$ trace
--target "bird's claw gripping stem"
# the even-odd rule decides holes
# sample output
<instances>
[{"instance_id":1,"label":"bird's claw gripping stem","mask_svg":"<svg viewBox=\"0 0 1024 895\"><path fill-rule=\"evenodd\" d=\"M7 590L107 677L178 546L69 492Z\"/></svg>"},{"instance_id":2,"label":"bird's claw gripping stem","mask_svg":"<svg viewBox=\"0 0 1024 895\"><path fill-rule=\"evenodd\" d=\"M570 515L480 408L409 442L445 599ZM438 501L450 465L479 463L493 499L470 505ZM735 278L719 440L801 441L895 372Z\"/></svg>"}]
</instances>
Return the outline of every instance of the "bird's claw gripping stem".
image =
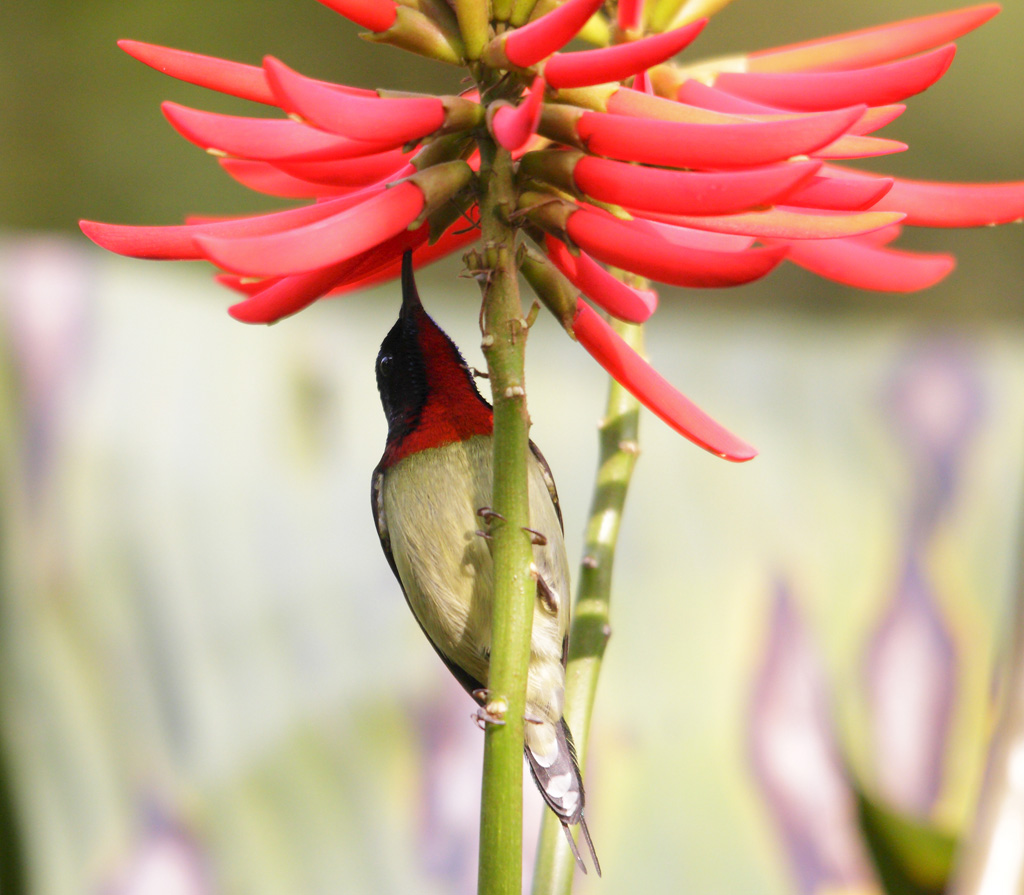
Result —
<instances>
[{"instance_id":1,"label":"bird's claw gripping stem","mask_svg":"<svg viewBox=\"0 0 1024 895\"><path fill-rule=\"evenodd\" d=\"M473 691L472 696L482 704L471 716L481 729L486 729L487 724L502 725L506 723L504 717L508 709L508 704L506 698L500 696L492 697L491 692L483 687Z\"/></svg>"}]
</instances>

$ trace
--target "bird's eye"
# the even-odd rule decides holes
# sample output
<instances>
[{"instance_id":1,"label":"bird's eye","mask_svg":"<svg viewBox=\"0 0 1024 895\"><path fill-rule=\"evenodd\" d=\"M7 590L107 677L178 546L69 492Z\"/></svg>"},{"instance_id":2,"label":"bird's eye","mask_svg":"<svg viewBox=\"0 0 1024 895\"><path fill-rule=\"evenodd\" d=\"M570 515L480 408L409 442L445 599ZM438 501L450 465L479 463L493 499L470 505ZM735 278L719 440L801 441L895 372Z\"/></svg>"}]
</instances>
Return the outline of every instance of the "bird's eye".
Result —
<instances>
[{"instance_id":1,"label":"bird's eye","mask_svg":"<svg viewBox=\"0 0 1024 895\"><path fill-rule=\"evenodd\" d=\"M381 372L384 372L390 365L391 357L386 354L379 359L378 366Z\"/></svg>"}]
</instances>

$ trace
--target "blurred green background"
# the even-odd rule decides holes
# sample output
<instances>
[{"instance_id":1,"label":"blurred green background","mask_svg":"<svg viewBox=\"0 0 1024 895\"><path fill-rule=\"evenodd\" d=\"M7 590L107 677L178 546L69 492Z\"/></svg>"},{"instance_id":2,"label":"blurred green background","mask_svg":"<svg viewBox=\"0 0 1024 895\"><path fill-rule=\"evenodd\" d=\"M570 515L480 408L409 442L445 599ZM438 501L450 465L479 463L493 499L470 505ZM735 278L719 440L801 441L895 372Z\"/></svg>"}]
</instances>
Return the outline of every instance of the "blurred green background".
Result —
<instances>
[{"instance_id":1,"label":"blurred green background","mask_svg":"<svg viewBox=\"0 0 1024 895\"><path fill-rule=\"evenodd\" d=\"M373 381L373 357L398 308L394 286L324 304L272 328L244 328L223 312L230 300L201 265L158 265L108 256L78 235L78 217L133 223L177 223L187 213L230 214L273 207L221 174L214 160L175 135L158 110L163 99L212 110L266 114L164 77L123 55L113 42L128 37L252 63L271 53L306 74L366 86L455 90L457 74L355 38L356 29L315 1L147 3L7 3L0 28L0 717L4 763L3 890L48 893L345 893L473 891L480 741L466 700L420 637L374 540L366 492L386 432ZM956 252L960 266L947 281L919 296L874 295L834 286L787 265L759 284L723 293L665 289L647 338L650 358L671 381L763 452L738 468L709 457L648 417L617 569L611 645L598 698L589 781L589 820L606 874L580 892L875 891L878 884L857 834L843 760L878 799L954 833L969 820L984 758L1022 520L1024 234L1011 227L911 233L900 244ZM885 131L912 150L864 167L929 179L1024 179L1024 4L1013 1L993 23L962 40L952 70ZM605 385L597 366L545 317L532 333L528 356L533 430L559 481L571 560L578 561ZM947 1L736 0L707 27L691 57L754 49L955 7ZM479 367L476 289L452 258L420 276L427 306ZM528 816L535 827L541 804L531 790Z\"/></svg>"}]
</instances>

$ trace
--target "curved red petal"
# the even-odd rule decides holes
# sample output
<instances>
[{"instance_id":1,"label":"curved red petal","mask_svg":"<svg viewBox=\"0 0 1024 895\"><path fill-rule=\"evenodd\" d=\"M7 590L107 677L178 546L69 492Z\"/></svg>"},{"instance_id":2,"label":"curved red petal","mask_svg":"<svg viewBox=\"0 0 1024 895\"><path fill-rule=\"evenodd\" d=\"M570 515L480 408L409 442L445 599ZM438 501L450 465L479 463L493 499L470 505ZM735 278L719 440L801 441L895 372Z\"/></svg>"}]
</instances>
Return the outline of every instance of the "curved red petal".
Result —
<instances>
[{"instance_id":1,"label":"curved red petal","mask_svg":"<svg viewBox=\"0 0 1024 895\"><path fill-rule=\"evenodd\" d=\"M765 72L722 73L716 78L715 86L721 90L746 99L796 111L821 111L861 104L876 106L897 103L928 88L945 74L956 52L956 45L950 44L919 56L873 67L842 71L781 73Z\"/></svg>"},{"instance_id":2,"label":"curved red petal","mask_svg":"<svg viewBox=\"0 0 1024 895\"><path fill-rule=\"evenodd\" d=\"M652 217L636 217L633 222L636 228L681 249L695 249L703 251L736 253L748 250L756 241L755 237L743 235L719 233L672 224L656 220Z\"/></svg>"},{"instance_id":3,"label":"curved red petal","mask_svg":"<svg viewBox=\"0 0 1024 895\"><path fill-rule=\"evenodd\" d=\"M748 461L757 455L756 449L734 435L713 420L657 373L645 360L623 341L605 321L584 302L579 301L573 327L574 334L579 342L611 376L628 390L643 404L676 431L699 446L724 459L736 462Z\"/></svg>"},{"instance_id":4,"label":"curved red petal","mask_svg":"<svg viewBox=\"0 0 1024 895\"><path fill-rule=\"evenodd\" d=\"M344 196L354 191L355 187L330 185L303 179L286 173L276 166L266 162L250 160L225 158L219 160L221 167L235 180L254 191L283 198L305 199Z\"/></svg>"},{"instance_id":5,"label":"curved red petal","mask_svg":"<svg viewBox=\"0 0 1024 895\"><path fill-rule=\"evenodd\" d=\"M640 30L643 23L644 0L619 0L616 11L618 28L623 33Z\"/></svg>"},{"instance_id":6,"label":"curved red petal","mask_svg":"<svg viewBox=\"0 0 1024 895\"><path fill-rule=\"evenodd\" d=\"M444 124L444 105L438 97L418 97L386 99L349 93L301 75L269 56L263 61L267 78L282 107L331 132L350 138L399 144L419 139L439 129Z\"/></svg>"},{"instance_id":7,"label":"curved red petal","mask_svg":"<svg viewBox=\"0 0 1024 895\"><path fill-rule=\"evenodd\" d=\"M604 0L567 0L552 11L520 28L510 32L504 43L504 52L509 61L522 68L527 68L539 62L569 43L591 16L601 8Z\"/></svg>"},{"instance_id":8,"label":"curved red petal","mask_svg":"<svg viewBox=\"0 0 1024 895\"><path fill-rule=\"evenodd\" d=\"M536 131L541 111L541 104L545 89L545 80L541 77L537 77L522 102L517 106L506 105L498 108L491 121L491 130L498 143L511 153L523 148Z\"/></svg>"},{"instance_id":9,"label":"curved red petal","mask_svg":"<svg viewBox=\"0 0 1024 895\"><path fill-rule=\"evenodd\" d=\"M954 40L985 23L1001 10L998 4L990 3L869 28L834 36L751 53L747 58L747 69L753 72L833 71L876 65L915 54Z\"/></svg>"},{"instance_id":10,"label":"curved red petal","mask_svg":"<svg viewBox=\"0 0 1024 895\"><path fill-rule=\"evenodd\" d=\"M271 235L233 239L199 236L195 239L204 256L227 271L256 276L274 276L314 270L349 259L400 233L419 215L424 206L424 194L415 184L406 181L351 208L318 222Z\"/></svg>"},{"instance_id":11,"label":"curved red petal","mask_svg":"<svg viewBox=\"0 0 1024 895\"><path fill-rule=\"evenodd\" d=\"M657 306L657 295L651 290L634 289L613 276L582 251L575 257L563 242L546 234L545 248L549 258L562 274L580 291L611 315L630 323L642 323L650 318Z\"/></svg>"},{"instance_id":12,"label":"curved red petal","mask_svg":"<svg viewBox=\"0 0 1024 895\"><path fill-rule=\"evenodd\" d=\"M634 41L605 48L553 55L545 64L544 77L553 89L581 87L623 80L669 59L693 41L707 23L707 19L701 19L680 28Z\"/></svg>"},{"instance_id":13,"label":"curved red petal","mask_svg":"<svg viewBox=\"0 0 1024 895\"><path fill-rule=\"evenodd\" d=\"M952 271L956 260L947 254L927 254L884 248L862 239L850 240L811 241L790 243L787 259L822 277L844 284L867 290L893 292L911 292L927 288L937 283Z\"/></svg>"},{"instance_id":14,"label":"curved red petal","mask_svg":"<svg viewBox=\"0 0 1024 895\"><path fill-rule=\"evenodd\" d=\"M653 96L656 94L648 72L644 71L637 74L634 78L632 84L632 89L643 94Z\"/></svg>"},{"instance_id":15,"label":"curved red petal","mask_svg":"<svg viewBox=\"0 0 1024 895\"><path fill-rule=\"evenodd\" d=\"M902 224L896 224L889 227L874 231L870 233L855 237L850 238L850 242L857 242L878 247L884 246L889 244L896 240L903 232L903 228Z\"/></svg>"},{"instance_id":16,"label":"curved red petal","mask_svg":"<svg viewBox=\"0 0 1024 895\"><path fill-rule=\"evenodd\" d=\"M888 139L847 133L834 142L811 153L815 158L826 159L844 159L877 157L905 151L909 148L904 142Z\"/></svg>"},{"instance_id":17,"label":"curved red petal","mask_svg":"<svg viewBox=\"0 0 1024 895\"><path fill-rule=\"evenodd\" d=\"M758 279L770 272L785 257L785 246L739 252L713 251L681 247L659 236L655 230L637 221L627 222L581 208L570 215L567 225L567 233L571 239L600 261L669 284L699 288L718 288L738 285Z\"/></svg>"},{"instance_id":18,"label":"curved red petal","mask_svg":"<svg viewBox=\"0 0 1024 895\"><path fill-rule=\"evenodd\" d=\"M265 104L277 105L277 101L266 80L265 74L261 68L194 53L131 40L118 40L118 46L134 58L155 69L178 79L230 95Z\"/></svg>"},{"instance_id":19,"label":"curved red petal","mask_svg":"<svg viewBox=\"0 0 1024 895\"><path fill-rule=\"evenodd\" d=\"M116 225L81 220L80 226L86 236L98 245L110 251L131 257L158 260L198 260L204 257L195 244L195 237L200 235L219 236L226 238L263 235L285 231L324 219L356 204L382 190L382 185L375 190L368 190L348 196L298 208L265 214L224 220L204 221L179 225L153 227Z\"/></svg>"},{"instance_id":20,"label":"curved red petal","mask_svg":"<svg viewBox=\"0 0 1024 895\"><path fill-rule=\"evenodd\" d=\"M755 206L769 204L808 180L821 165L815 161L782 164L723 172L696 172L644 167L591 156L583 156L574 167L574 180L577 187L586 194L600 201L649 211L673 214L698 214L709 215L726 214Z\"/></svg>"},{"instance_id":21,"label":"curved red petal","mask_svg":"<svg viewBox=\"0 0 1024 895\"><path fill-rule=\"evenodd\" d=\"M688 78L679 86L675 98L680 102L706 109L732 115L767 114L779 111L775 107L738 96L707 84L693 78Z\"/></svg>"},{"instance_id":22,"label":"curved red petal","mask_svg":"<svg viewBox=\"0 0 1024 895\"><path fill-rule=\"evenodd\" d=\"M609 96L605 103L605 111L618 115L695 124L736 124L754 120L749 114L738 115L719 112L655 95L633 88L620 87ZM787 115L777 110L772 110L776 116L794 118L799 117L791 113Z\"/></svg>"},{"instance_id":23,"label":"curved red petal","mask_svg":"<svg viewBox=\"0 0 1024 895\"><path fill-rule=\"evenodd\" d=\"M757 117L790 114L787 110L734 95L707 85L693 79L687 79L678 89L677 100L684 105L691 105L714 112L736 116ZM887 125L897 118L907 109L902 103L867 108L860 120L849 127L849 133L855 135L869 134Z\"/></svg>"},{"instance_id":24,"label":"curved red petal","mask_svg":"<svg viewBox=\"0 0 1024 895\"><path fill-rule=\"evenodd\" d=\"M481 236L480 226L474 226L472 221L479 222L478 208L474 205L467 213L470 217L470 221L461 220L447 229L435 243L422 245L413 251L412 261L414 269L418 269L452 253L475 243ZM401 256L376 271L357 279L351 279L331 291L331 295L345 294L384 283L397 278L401 272Z\"/></svg>"},{"instance_id":25,"label":"curved red petal","mask_svg":"<svg viewBox=\"0 0 1024 895\"><path fill-rule=\"evenodd\" d=\"M784 197L784 204L790 206L842 211L859 211L871 208L890 190L894 182L892 178L859 179L817 175Z\"/></svg>"},{"instance_id":26,"label":"curved red petal","mask_svg":"<svg viewBox=\"0 0 1024 895\"><path fill-rule=\"evenodd\" d=\"M715 169L770 164L798 155L812 153L836 141L863 113L862 107L787 120L728 124L694 124L584 111L577 121L577 134L589 151L599 155L663 166Z\"/></svg>"},{"instance_id":27,"label":"curved red petal","mask_svg":"<svg viewBox=\"0 0 1024 895\"><path fill-rule=\"evenodd\" d=\"M392 150L354 158L326 161L304 162L279 161L274 165L285 173L304 180L332 186L350 187L360 187L383 181L392 181L411 173L409 162L413 153L405 153L400 150Z\"/></svg>"},{"instance_id":28,"label":"curved red petal","mask_svg":"<svg viewBox=\"0 0 1024 895\"><path fill-rule=\"evenodd\" d=\"M761 239L800 240L812 239L816 240L844 238L865 234L901 222L905 216L899 213L870 211L857 213L831 212L810 212L780 207L764 210L714 216L668 215L648 214L654 220L712 232L752 236Z\"/></svg>"},{"instance_id":29,"label":"curved red petal","mask_svg":"<svg viewBox=\"0 0 1024 895\"><path fill-rule=\"evenodd\" d=\"M339 272L340 265L335 265L318 270L278 278L252 294L252 296L229 307L228 312L233 318L243 323L258 324L271 324L303 310L328 292L342 276Z\"/></svg>"},{"instance_id":30,"label":"curved red petal","mask_svg":"<svg viewBox=\"0 0 1024 895\"><path fill-rule=\"evenodd\" d=\"M263 161L339 159L361 156L393 148L393 143L375 143L338 136L292 120L242 117L208 112L187 107L171 102L164 102L161 109L174 128L189 141L205 149L214 149L236 157Z\"/></svg>"},{"instance_id":31,"label":"curved red petal","mask_svg":"<svg viewBox=\"0 0 1024 895\"><path fill-rule=\"evenodd\" d=\"M905 224L915 226L942 227L969 227L1009 223L1024 219L1024 182L992 183L953 183L918 181L896 178L891 189L874 207L878 210L892 210L906 213ZM875 182L882 176L845 168L828 166L829 170L843 176Z\"/></svg>"},{"instance_id":32,"label":"curved red petal","mask_svg":"<svg viewBox=\"0 0 1024 895\"><path fill-rule=\"evenodd\" d=\"M397 5L390 0L320 0L320 2L364 28L377 33L385 31L393 25L397 16Z\"/></svg>"},{"instance_id":33,"label":"curved red petal","mask_svg":"<svg viewBox=\"0 0 1024 895\"><path fill-rule=\"evenodd\" d=\"M318 270L282 277L254 293L252 297L229 307L230 315L241 322L265 324L274 323L303 309L345 282L357 282L375 273L396 258L400 258L405 249L415 248L425 243L429 235L429 227L425 224L411 231L404 231L354 257Z\"/></svg>"}]
</instances>

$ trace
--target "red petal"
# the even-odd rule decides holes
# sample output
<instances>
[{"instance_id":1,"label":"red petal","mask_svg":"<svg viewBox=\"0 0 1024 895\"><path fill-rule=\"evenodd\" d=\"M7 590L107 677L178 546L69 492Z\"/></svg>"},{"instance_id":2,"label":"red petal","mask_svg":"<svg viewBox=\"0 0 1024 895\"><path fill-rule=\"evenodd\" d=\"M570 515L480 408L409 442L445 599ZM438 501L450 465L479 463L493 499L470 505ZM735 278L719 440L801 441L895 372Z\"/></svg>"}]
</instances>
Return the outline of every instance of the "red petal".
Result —
<instances>
[{"instance_id":1,"label":"red petal","mask_svg":"<svg viewBox=\"0 0 1024 895\"><path fill-rule=\"evenodd\" d=\"M617 7L617 22L620 31L624 33L631 31L639 31L643 23L644 0L619 0ZM622 80L616 78L610 80Z\"/></svg>"},{"instance_id":2,"label":"red petal","mask_svg":"<svg viewBox=\"0 0 1024 895\"><path fill-rule=\"evenodd\" d=\"M894 241L902 234L903 228L902 224L897 224L860 236L850 238L851 242L861 243L879 247L887 245Z\"/></svg>"},{"instance_id":3,"label":"red petal","mask_svg":"<svg viewBox=\"0 0 1024 895\"><path fill-rule=\"evenodd\" d=\"M252 101L273 105L278 104L267 83L265 75L261 68L180 50L173 49L131 40L120 40L117 45L127 53L150 67L187 82Z\"/></svg>"},{"instance_id":4,"label":"red petal","mask_svg":"<svg viewBox=\"0 0 1024 895\"><path fill-rule=\"evenodd\" d=\"M915 54L954 40L988 21L1001 9L997 4L984 4L955 11L920 17L825 38L752 53L747 59L748 71L756 72L833 71L854 68L864 68Z\"/></svg>"},{"instance_id":5,"label":"red petal","mask_svg":"<svg viewBox=\"0 0 1024 895\"><path fill-rule=\"evenodd\" d=\"M603 4L603 0L568 0L552 11L522 27L510 32L504 43L504 52L509 61L522 68L527 68L539 62L569 43L580 29Z\"/></svg>"},{"instance_id":6,"label":"red petal","mask_svg":"<svg viewBox=\"0 0 1024 895\"><path fill-rule=\"evenodd\" d=\"M751 100L797 111L820 111L862 104L876 106L899 102L928 88L945 74L955 55L956 47L951 44L919 56L875 67L831 72L763 73L722 73L716 79L715 86L724 91Z\"/></svg>"},{"instance_id":7,"label":"red petal","mask_svg":"<svg viewBox=\"0 0 1024 895\"><path fill-rule=\"evenodd\" d=\"M348 195L356 188L349 186L334 186L303 179L293 176L266 162L237 159L220 159L221 166L230 176L247 187L261 193L286 198L306 199ZM412 166L397 172L395 179L399 179L413 172Z\"/></svg>"},{"instance_id":8,"label":"red petal","mask_svg":"<svg viewBox=\"0 0 1024 895\"><path fill-rule=\"evenodd\" d=\"M404 231L354 257L318 270L283 277L255 293L252 297L229 308L230 315L241 322L268 324L294 314L321 298L341 282L358 281L378 271L396 257L400 258L405 249L422 245L429 236L429 227L425 224L412 231Z\"/></svg>"},{"instance_id":9,"label":"red petal","mask_svg":"<svg viewBox=\"0 0 1024 895\"><path fill-rule=\"evenodd\" d=\"M300 75L272 57L268 57L263 61L268 80L282 107L331 132L355 139L399 144L419 139L439 129L445 123L443 102L437 97L383 99L377 96L360 96L336 90L331 86Z\"/></svg>"},{"instance_id":10,"label":"red petal","mask_svg":"<svg viewBox=\"0 0 1024 895\"><path fill-rule=\"evenodd\" d=\"M336 159L356 157L392 148L397 144L367 142L338 136L292 120L239 117L214 113L193 109L170 102L163 102L162 108L165 115L176 130L187 139L205 149L212 148L233 156L249 159L274 161L286 159L297 160Z\"/></svg>"},{"instance_id":11,"label":"red petal","mask_svg":"<svg viewBox=\"0 0 1024 895\"><path fill-rule=\"evenodd\" d=\"M644 94L654 96L655 92L647 71L636 74L632 83L632 89Z\"/></svg>"},{"instance_id":12,"label":"red petal","mask_svg":"<svg viewBox=\"0 0 1024 895\"><path fill-rule=\"evenodd\" d=\"M737 115L759 114L770 113L777 111L774 107L743 98L713 87L693 78L688 78L679 87L676 94L676 99L683 103L718 112Z\"/></svg>"},{"instance_id":13,"label":"red petal","mask_svg":"<svg viewBox=\"0 0 1024 895\"><path fill-rule=\"evenodd\" d=\"M726 214L759 205L770 204L777 198L788 194L798 185L808 180L820 168L820 163L811 161L712 173L650 168L584 155L574 167L574 180L578 188L599 201L650 211L672 214Z\"/></svg>"},{"instance_id":14,"label":"red petal","mask_svg":"<svg viewBox=\"0 0 1024 895\"><path fill-rule=\"evenodd\" d=\"M621 87L607 98L605 111L613 114L695 124L734 124L752 120L748 114L740 115L726 114L654 95L635 89ZM784 117L794 118L798 116L790 114ZM776 112L777 116L785 114Z\"/></svg>"},{"instance_id":15,"label":"red petal","mask_svg":"<svg viewBox=\"0 0 1024 895\"><path fill-rule=\"evenodd\" d=\"M780 121L727 124L692 124L584 111L577 123L577 133L591 153L664 166L714 169L768 164L803 154L809 154L832 143L862 116L863 107Z\"/></svg>"},{"instance_id":16,"label":"red petal","mask_svg":"<svg viewBox=\"0 0 1024 895\"><path fill-rule=\"evenodd\" d=\"M650 233L676 247L716 252L743 252L751 247L756 240L753 236L719 233L661 222L645 217L636 217L633 223L642 232Z\"/></svg>"},{"instance_id":17,"label":"red petal","mask_svg":"<svg viewBox=\"0 0 1024 895\"><path fill-rule=\"evenodd\" d=\"M544 73L547 82L555 89L579 87L624 80L653 66L665 62L688 45L700 32L707 23L707 19L700 19L681 28L635 41L605 48L553 55L545 64Z\"/></svg>"},{"instance_id":18,"label":"red petal","mask_svg":"<svg viewBox=\"0 0 1024 895\"><path fill-rule=\"evenodd\" d=\"M783 115L790 118L792 114L783 109L730 94L692 79L688 79L680 87L677 93L679 103L734 116L738 115L759 120L777 120L763 117ZM907 107L901 104L891 104L867 109L859 121L849 127L849 133L857 135L869 134L887 125L900 116Z\"/></svg>"},{"instance_id":19,"label":"red petal","mask_svg":"<svg viewBox=\"0 0 1024 895\"><path fill-rule=\"evenodd\" d=\"M903 214L870 211L857 213L812 213L777 207L767 210L715 216L667 215L649 214L651 218L673 224L720 233L754 236L760 239L800 240L811 239L833 239L861 235L903 221Z\"/></svg>"},{"instance_id":20,"label":"red petal","mask_svg":"<svg viewBox=\"0 0 1024 895\"><path fill-rule=\"evenodd\" d=\"M756 249L743 252L719 252L684 248L671 243L637 221L627 222L584 209L575 212L568 218L567 229L569 237L596 258L608 264L663 282L686 287L715 288L738 285L760 278L776 267L785 255L785 248Z\"/></svg>"},{"instance_id":21,"label":"red petal","mask_svg":"<svg viewBox=\"0 0 1024 895\"><path fill-rule=\"evenodd\" d=\"M861 179L846 178L834 176L816 176L784 197L784 204L798 207L848 211L859 211L871 208L892 188L893 178Z\"/></svg>"},{"instance_id":22,"label":"red petal","mask_svg":"<svg viewBox=\"0 0 1024 895\"><path fill-rule=\"evenodd\" d=\"M366 199L383 188L372 191L368 190L348 196L298 208L262 215L173 226L148 227L116 225L81 220L80 225L85 235L98 245L110 251L130 257L165 260L197 260L203 257L194 243L195 237L201 235L228 237L257 236L285 231L327 218Z\"/></svg>"},{"instance_id":23,"label":"red petal","mask_svg":"<svg viewBox=\"0 0 1024 895\"><path fill-rule=\"evenodd\" d=\"M385 152L349 159L318 162L278 162L274 165L287 174L312 182L348 188L366 186L377 182L394 180L411 173L409 162L413 153L405 153L398 149Z\"/></svg>"},{"instance_id":24,"label":"red petal","mask_svg":"<svg viewBox=\"0 0 1024 895\"><path fill-rule=\"evenodd\" d=\"M434 244L425 244L414 250L412 259L414 269L418 269L476 242L481 236L480 228L465 220L461 220L447 229ZM397 278L401 272L401 258L398 257L375 272L358 279L350 280L331 291L331 295L339 295L371 287ZM478 222L479 218L478 208L474 206L468 213L472 220Z\"/></svg>"},{"instance_id":25,"label":"red petal","mask_svg":"<svg viewBox=\"0 0 1024 895\"><path fill-rule=\"evenodd\" d=\"M319 0L325 5L368 30L379 33L385 31L393 25L397 15L397 6L390 0Z\"/></svg>"},{"instance_id":26,"label":"red petal","mask_svg":"<svg viewBox=\"0 0 1024 895\"><path fill-rule=\"evenodd\" d=\"M308 272L278 278L255 293L250 297L229 307L228 312L235 319L243 323L260 324L271 324L306 308L329 291L342 276L339 264Z\"/></svg>"},{"instance_id":27,"label":"red petal","mask_svg":"<svg viewBox=\"0 0 1024 895\"><path fill-rule=\"evenodd\" d=\"M676 431L699 446L724 459L739 462L751 459L757 455L757 451L714 421L672 386L616 334L585 302L579 301L573 327L574 334L580 343L616 381L620 383L642 403Z\"/></svg>"},{"instance_id":28,"label":"red petal","mask_svg":"<svg viewBox=\"0 0 1024 895\"><path fill-rule=\"evenodd\" d=\"M205 256L226 271L258 276L273 276L313 270L349 259L400 233L419 215L424 206L424 194L414 183L406 181L360 204L321 221L280 233L265 236L230 239L199 236L196 241Z\"/></svg>"},{"instance_id":29,"label":"red petal","mask_svg":"<svg viewBox=\"0 0 1024 895\"><path fill-rule=\"evenodd\" d=\"M825 278L859 288L877 291L910 292L928 288L943 279L955 266L955 260L951 255L915 253L879 247L864 240L829 240L790 243L787 259Z\"/></svg>"},{"instance_id":30,"label":"red petal","mask_svg":"<svg viewBox=\"0 0 1024 895\"><path fill-rule=\"evenodd\" d=\"M545 89L545 80L541 77L537 77L522 102L517 106L506 105L498 108L491 121L491 130L498 143L511 152L519 150L526 144L536 131L540 117L542 101Z\"/></svg>"},{"instance_id":31,"label":"red petal","mask_svg":"<svg viewBox=\"0 0 1024 895\"><path fill-rule=\"evenodd\" d=\"M891 139L857 135L850 133L844 135L834 142L811 153L814 157L824 159L843 159L876 157L905 151L909 148L905 143Z\"/></svg>"},{"instance_id":32,"label":"red petal","mask_svg":"<svg viewBox=\"0 0 1024 895\"><path fill-rule=\"evenodd\" d=\"M876 210L892 210L906 213L905 225L943 227L968 227L1015 222L1024 218L1024 182L996 183L951 183L919 181L896 178L891 189L875 206ZM829 170L843 177L859 178L875 182L880 176L865 172L830 166Z\"/></svg>"},{"instance_id":33,"label":"red petal","mask_svg":"<svg viewBox=\"0 0 1024 895\"><path fill-rule=\"evenodd\" d=\"M574 257L563 242L546 234L545 247L549 258L559 270L576 288L610 314L626 322L642 323L650 317L657 305L657 295L651 290L634 289L612 275L582 251Z\"/></svg>"}]
</instances>

